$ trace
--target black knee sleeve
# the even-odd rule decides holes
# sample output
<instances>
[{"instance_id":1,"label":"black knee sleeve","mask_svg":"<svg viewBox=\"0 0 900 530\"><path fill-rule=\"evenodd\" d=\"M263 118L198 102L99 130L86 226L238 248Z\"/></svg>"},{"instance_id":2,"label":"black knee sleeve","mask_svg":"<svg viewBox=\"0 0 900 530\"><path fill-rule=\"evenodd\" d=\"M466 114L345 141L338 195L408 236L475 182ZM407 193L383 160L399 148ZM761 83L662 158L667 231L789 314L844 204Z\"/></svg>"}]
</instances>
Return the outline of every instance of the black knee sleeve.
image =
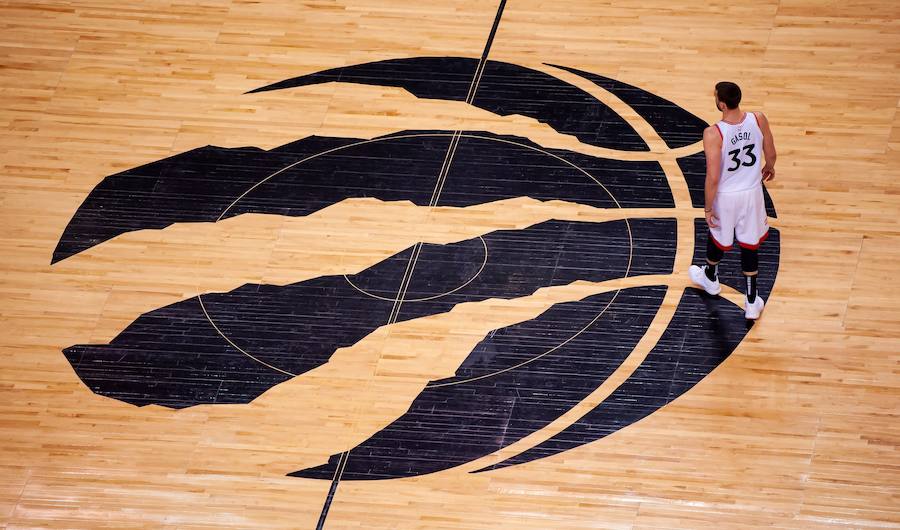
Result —
<instances>
[{"instance_id":1,"label":"black knee sleeve","mask_svg":"<svg viewBox=\"0 0 900 530\"><path fill-rule=\"evenodd\" d=\"M758 272L758 249L748 249L741 246L741 257L742 271L746 273L749 272Z\"/></svg>"},{"instance_id":2,"label":"black knee sleeve","mask_svg":"<svg viewBox=\"0 0 900 530\"><path fill-rule=\"evenodd\" d=\"M717 246L715 244L711 236L708 236L707 241L707 246L706 255L708 262L717 263L721 261L724 256L724 251Z\"/></svg>"}]
</instances>

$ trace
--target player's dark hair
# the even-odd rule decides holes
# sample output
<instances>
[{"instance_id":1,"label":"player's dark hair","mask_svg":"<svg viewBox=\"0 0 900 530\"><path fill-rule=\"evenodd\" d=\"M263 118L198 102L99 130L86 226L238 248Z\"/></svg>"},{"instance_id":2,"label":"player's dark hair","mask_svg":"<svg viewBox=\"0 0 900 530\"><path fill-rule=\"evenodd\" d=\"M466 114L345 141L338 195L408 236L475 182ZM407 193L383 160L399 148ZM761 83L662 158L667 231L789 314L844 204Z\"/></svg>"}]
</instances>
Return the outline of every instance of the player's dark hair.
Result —
<instances>
[{"instance_id":1,"label":"player's dark hair","mask_svg":"<svg viewBox=\"0 0 900 530\"><path fill-rule=\"evenodd\" d=\"M740 87L733 82L723 81L716 84L715 89L717 98L724 103L728 109L733 109L737 108L741 101L742 95Z\"/></svg>"}]
</instances>

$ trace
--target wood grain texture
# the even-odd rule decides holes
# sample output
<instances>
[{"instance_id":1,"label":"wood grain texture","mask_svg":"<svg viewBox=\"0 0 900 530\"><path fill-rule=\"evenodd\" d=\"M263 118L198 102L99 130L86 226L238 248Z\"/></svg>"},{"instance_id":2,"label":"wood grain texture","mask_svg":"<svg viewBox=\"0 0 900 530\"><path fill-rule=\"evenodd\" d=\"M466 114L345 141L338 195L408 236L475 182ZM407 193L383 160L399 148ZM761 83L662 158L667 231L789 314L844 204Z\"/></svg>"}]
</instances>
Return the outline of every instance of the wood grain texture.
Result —
<instances>
[{"instance_id":1,"label":"wood grain texture","mask_svg":"<svg viewBox=\"0 0 900 530\"><path fill-rule=\"evenodd\" d=\"M555 302L572 301L613 287L585 282L539 290L528 297L463 304L450 312L380 328L308 374L275 387L249 405L205 405L177 411L155 406L139 408L94 394L81 383L60 350L74 344L108 341L142 313L201 293L256 282L283 284L319 275L358 271L420 240L443 243L550 219L607 221L612 213L584 206L519 199L465 208L431 208L369 200L347 201L303 218L244 215L231 220L127 234L51 267L50 258L59 236L84 198L104 176L205 145L274 147L310 135L368 138L405 129L463 129L524 136L543 146L599 156L610 154L520 115L501 117L459 102L418 99L402 89L331 84L247 95L248 90L303 73L378 60L422 56L479 57L496 10L495 3L408 0L139 2L13 0L0 3L0 126L0 324L0 526L7 528L314 528L329 483L284 476L361 442L404 412L428 380L449 376L475 344L493 329L531 318ZM895 2L764 1L746 4L510 0L490 57L554 74L583 88L628 118L652 152L616 154L624 160L659 160L670 177L677 172L675 157L646 122L609 93L545 63L571 66L648 89L711 122L718 118L710 92L715 82L726 78L742 84L745 108L767 113L779 148L778 177L771 187L782 238L780 273L764 316L726 363L675 403L608 438L544 460L487 473L470 474L557 433L601 400L625 375L620 373L539 435L458 468L410 479L342 483L327 528L778 528L789 529L900 528L900 292L897 287L900 202L900 6ZM695 242L689 222L680 222L674 276L658 279L670 287L660 314L672 316ZM684 181L670 179L680 221L695 217ZM655 320L633 355L645 355L667 322Z\"/></svg>"}]
</instances>

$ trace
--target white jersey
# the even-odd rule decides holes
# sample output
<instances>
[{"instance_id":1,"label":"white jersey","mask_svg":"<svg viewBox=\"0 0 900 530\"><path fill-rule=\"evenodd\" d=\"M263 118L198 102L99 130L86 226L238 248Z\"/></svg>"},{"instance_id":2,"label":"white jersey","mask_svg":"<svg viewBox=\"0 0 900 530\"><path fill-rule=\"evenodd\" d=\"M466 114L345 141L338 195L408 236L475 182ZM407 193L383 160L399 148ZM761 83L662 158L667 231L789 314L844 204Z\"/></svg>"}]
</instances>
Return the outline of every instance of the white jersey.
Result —
<instances>
[{"instance_id":1,"label":"white jersey","mask_svg":"<svg viewBox=\"0 0 900 530\"><path fill-rule=\"evenodd\" d=\"M740 124L730 124L723 121L716 122L716 126L722 137L721 170L718 193L729 193L752 189L761 185L761 163L763 143L763 136L754 113L748 111Z\"/></svg>"}]
</instances>

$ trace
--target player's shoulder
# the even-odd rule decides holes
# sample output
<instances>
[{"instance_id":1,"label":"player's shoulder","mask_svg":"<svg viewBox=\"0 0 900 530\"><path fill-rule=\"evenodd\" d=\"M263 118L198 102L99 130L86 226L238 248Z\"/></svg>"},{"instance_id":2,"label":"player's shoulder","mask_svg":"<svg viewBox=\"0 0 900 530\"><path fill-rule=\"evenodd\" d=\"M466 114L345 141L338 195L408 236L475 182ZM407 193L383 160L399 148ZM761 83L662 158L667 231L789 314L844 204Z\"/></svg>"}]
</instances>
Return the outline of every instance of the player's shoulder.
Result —
<instances>
[{"instance_id":1,"label":"player's shoulder","mask_svg":"<svg viewBox=\"0 0 900 530\"><path fill-rule=\"evenodd\" d=\"M722 133L720 129L717 124L713 124L704 129L704 140L713 141L722 139Z\"/></svg>"},{"instance_id":2,"label":"player's shoulder","mask_svg":"<svg viewBox=\"0 0 900 530\"><path fill-rule=\"evenodd\" d=\"M765 114L761 111L753 111L752 113L760 124L764 123L768 123L768 120Z\"/></svg>"}]
</instances>

